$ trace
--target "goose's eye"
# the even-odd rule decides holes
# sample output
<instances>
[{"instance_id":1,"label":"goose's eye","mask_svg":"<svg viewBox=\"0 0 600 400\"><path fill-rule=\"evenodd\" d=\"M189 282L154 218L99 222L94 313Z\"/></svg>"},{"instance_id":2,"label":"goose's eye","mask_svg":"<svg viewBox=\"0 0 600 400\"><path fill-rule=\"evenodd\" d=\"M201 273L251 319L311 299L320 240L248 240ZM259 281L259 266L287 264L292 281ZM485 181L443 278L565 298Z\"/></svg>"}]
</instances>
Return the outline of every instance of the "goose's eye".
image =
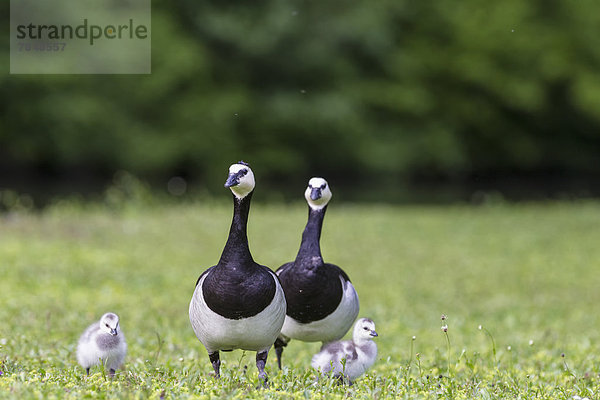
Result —
<instances>
[{"instance_id":1,"label":"goose's eye","mask_svg":"<svg viewBox=\"0 0 600 400\"><path fill-rule=\"evenodd\" d=\"M104 325L108 328L110 328L108 324L106 324ZM366 328L365 327L365 329L366 329Z\"/></svg>"},{"instance_id":2,"label":"goose's eye","mask_svg":"<svg viewBox=\"0 0 600 400\"><path fill-rule=\"evenodd\" d=\"M367 327L362 328L365 330L369 330L369 328Z\"/></svg>"},{"instance_id":3,"label":"goose's eye","mask_svg":"<svg viewBox=\"0 0 600 400\"><path fill-rule=\"evenodd\" d=\"M325 189L326 188L326 184L324 184L320 186L321 189Z\"/></svg>"},{"instance_id":4,"label":"goose's eye","mask_svg":"<svg viewBox=\"0 0 600 400\"><path fill-rule=\"evenodd\" d=\"M248 169L242 169L244 170L240 170L240 176L244 176L248 173Z\"/></svg>"}]
</instances>

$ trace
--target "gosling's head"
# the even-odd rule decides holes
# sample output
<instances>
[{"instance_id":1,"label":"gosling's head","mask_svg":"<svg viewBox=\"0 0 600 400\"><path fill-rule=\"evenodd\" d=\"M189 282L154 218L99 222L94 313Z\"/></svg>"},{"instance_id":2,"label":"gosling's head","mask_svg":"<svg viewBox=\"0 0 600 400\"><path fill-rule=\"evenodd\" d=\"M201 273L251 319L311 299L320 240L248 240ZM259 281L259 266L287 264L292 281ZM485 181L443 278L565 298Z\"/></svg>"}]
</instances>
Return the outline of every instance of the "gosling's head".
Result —
<instances>
[{"instance_id":1,"label":"gosling's head","mask_svg":"<svg viewBox=\"0 0 600 400\"><path fill-rule=\"evenodd\" d=\"M360 318L355 324L353 332L353 341L360 341L369 340L373 338L378 336L378 335L375 329L375 323L371 319L367 318Z\"/></svg>"},{"instance_id":2,"label":"gosling's head","mask_svg":"<svg viewBox=\"0 0 600 400\"><path fill-rule=\"evenodd\" d=\"M116 314L112 313L106 313L101 317L100 322L100 329L104 332L114 336L116 336L120 330L119 325L119 318Z\"/></svg>"},{"instance_id":3,"label":"gosling's head","mask_svg":"<svg viewBox=\"0 0 600 400\"><path fill-rule=\"evenodd\" d=\"M309 180L307 189L305 191L305 197L310 207L314 210L319 210L324 208L328 203L332 197L332 193L326 180L322 178L318 177L314 177Z\"/></svg>"},{"instance_id":4,"label":"gosling's head","mask_svg":"<svg viewBox=\"0 0 600 400\"><path fill-rule=\"evenodd\" d=\"M241 200L254 190L255 184L254 174L248 164L242 161L231 165L229 169L229 174L224 186L230 189L236 197Z\"/></svg>"}]
</instances>

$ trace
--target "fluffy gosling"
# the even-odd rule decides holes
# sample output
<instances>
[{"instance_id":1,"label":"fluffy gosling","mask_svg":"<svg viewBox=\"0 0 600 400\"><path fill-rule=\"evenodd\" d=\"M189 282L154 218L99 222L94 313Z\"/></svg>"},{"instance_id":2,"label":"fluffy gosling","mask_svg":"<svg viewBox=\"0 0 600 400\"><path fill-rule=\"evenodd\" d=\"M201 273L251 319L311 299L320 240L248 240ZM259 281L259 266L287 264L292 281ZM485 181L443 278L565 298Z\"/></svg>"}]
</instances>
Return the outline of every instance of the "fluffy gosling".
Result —
<instances>
[{"instance_id":1,"label":"fluffy gosling","mask_svg":"<svg viewBox=\"0 0 600 400\"><path fill-rule=\"evenodd\" d=\"M323 345L319 353L313 356L311 364L320 374L331 374L341 380L347 379L350 384L369 369L375 361L377 356L377 345L372 341L373 337L379 336L375 330L375 324L371 319L365 318L361 318L354 325L352 340L331 342Z\"/></svg>"},{"instance_id":2,"label":"fluffy gosling","mask_svg":"<svg viewBox=\"0 0 600 400\"><path fill-rule=\"evenodd\" d=\"M77 358L79 363L86 371L87 375L89 375L90 368L101 363L109 370L109 376L114 377L115 372L122 364L126 354L127 346L124 336L120 329L119 322L119 317L113 313L105 313L99 321L89 326L80 337L77 349Z\"/></svg>"}]
</instances>

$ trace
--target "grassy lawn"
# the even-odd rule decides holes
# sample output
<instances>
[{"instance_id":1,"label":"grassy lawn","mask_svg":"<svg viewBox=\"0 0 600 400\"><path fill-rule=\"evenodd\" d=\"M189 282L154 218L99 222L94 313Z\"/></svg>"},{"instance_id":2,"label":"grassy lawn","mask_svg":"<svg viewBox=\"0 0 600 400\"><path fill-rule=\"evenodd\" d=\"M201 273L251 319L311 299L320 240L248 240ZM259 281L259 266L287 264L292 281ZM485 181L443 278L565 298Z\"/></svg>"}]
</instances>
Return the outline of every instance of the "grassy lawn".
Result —
<instances>
[{"instance_id":1,"label":"grassy lawn","mask_svg":"<svg viewBox=\"0 0 600 400\"><path fill-rule=\"evenodd\" d=\"M253 353L222 353L222 380L215 381L206 352L190 328L187 309L198 275L216 263L225 242L232 212L229 202L123 207L56 205L40 213L10 213L0 215L0 398L247 398L511 398L599 398L600 361L600 203L586 202L482 206L342 206L333 200L324 224L322 247L324 259L346 269L362 300L360 315L372 318L377 323L379 355L374 367L353 386L339 386L330 380L316 383L309 361L320 345L292 341L284 353L284 371L278 372L273 351L267 366L271 388L259 391ZM274 269L295 257L306 216L306 205L256 205L251 210L249 226L250 247L255 260ZM88 379L74 358L77 339L86 326L108 311L118 312L129 347L125 365L112 381L96 367ZM447 337L439 327L448 323Z\"/></svg>"}]
</instances>

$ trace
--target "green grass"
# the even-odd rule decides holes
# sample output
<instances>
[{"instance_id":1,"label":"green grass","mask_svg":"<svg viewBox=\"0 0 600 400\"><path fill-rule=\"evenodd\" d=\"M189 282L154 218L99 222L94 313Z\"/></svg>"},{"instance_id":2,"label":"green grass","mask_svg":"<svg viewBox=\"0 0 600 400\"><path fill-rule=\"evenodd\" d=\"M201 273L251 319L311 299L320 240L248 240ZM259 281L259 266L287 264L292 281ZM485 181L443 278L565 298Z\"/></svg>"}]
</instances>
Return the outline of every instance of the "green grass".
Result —
<instances>
[{"instance_id":1,"label":"green grass","mask_svg":"<svg viewBox=\"0 0 600 400\"><path fill-rule=\"evenodd\" d=\"M119 207L58 205L39 213L0 214L0 398L336 398L548 398L599 397L600 341L600 203L591 202L503 205L480 207L460 206L351 206L332 203L325 221L322 244L324 258L343 267L353 280L361 300L360 316L371 317L377 323L379 355L374 367L353 386L338 386L332 381L315 382L309 361L320 345L292 341L284 353L284 372L278 372L273 351L267 366L271 384L268 390L255 390L258 383L253 353L223 353L222 380L214 380L206 352L189 326L187 309L198 275L218 260L229 229L231 204L199 203L193 204ZM306 216L306 205L254 205L250 215L249 238L254 259L274 269L295 257ZM88 379L75 360L76 341L84 328L106 311L118 312L129 346L125 366L112 381L97 368ZM439 327L448 324L447 336Z\"/></svg>"}]
</instances>

